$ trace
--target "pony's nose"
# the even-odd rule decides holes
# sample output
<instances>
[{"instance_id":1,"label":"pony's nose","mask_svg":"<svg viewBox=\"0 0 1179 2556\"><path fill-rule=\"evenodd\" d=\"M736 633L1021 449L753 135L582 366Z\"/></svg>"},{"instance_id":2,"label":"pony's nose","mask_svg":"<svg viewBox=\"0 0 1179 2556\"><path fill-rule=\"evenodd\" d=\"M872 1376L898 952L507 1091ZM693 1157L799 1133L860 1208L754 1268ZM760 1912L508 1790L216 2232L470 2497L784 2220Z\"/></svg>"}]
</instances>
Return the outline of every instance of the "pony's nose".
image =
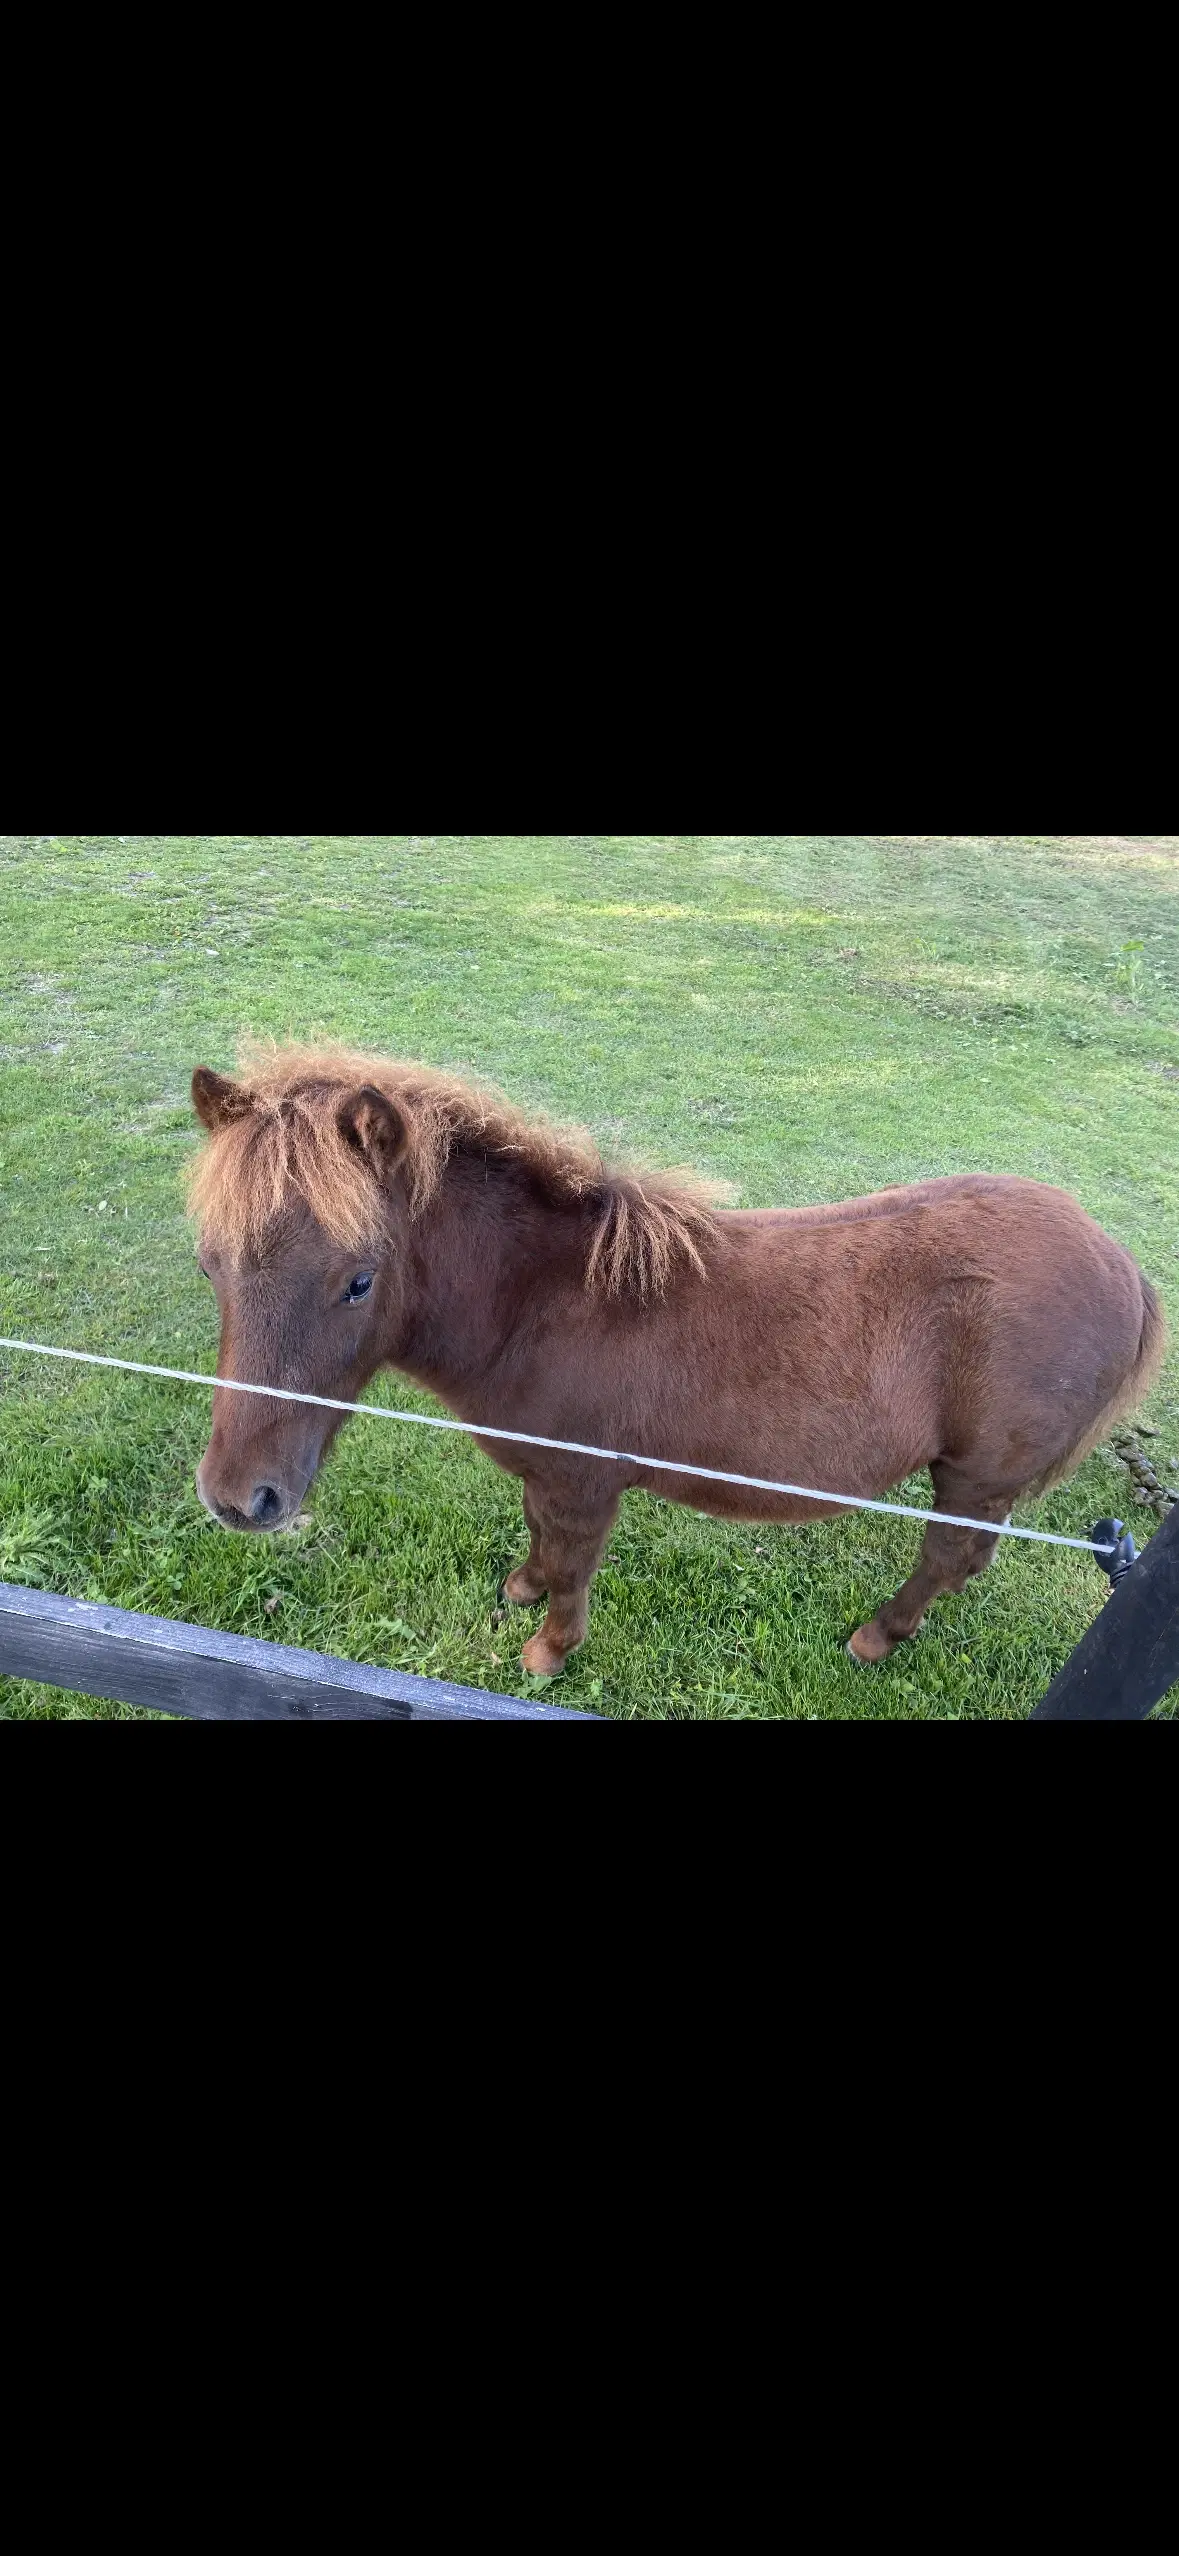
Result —
<instances>
[{"instance_id":1,"label":"pony's nose","mask_svg":"<svg viewBox=\"0 0 1179 2556\"><path fill-rule=\"evenodd\" d=\"M250 1515L255 1523L263 1526L272 1524L282 1512L283 1502L279 1492L272 1484L261 1484L255 1488L250 1501Z\"/></svg>"}]
</instances>

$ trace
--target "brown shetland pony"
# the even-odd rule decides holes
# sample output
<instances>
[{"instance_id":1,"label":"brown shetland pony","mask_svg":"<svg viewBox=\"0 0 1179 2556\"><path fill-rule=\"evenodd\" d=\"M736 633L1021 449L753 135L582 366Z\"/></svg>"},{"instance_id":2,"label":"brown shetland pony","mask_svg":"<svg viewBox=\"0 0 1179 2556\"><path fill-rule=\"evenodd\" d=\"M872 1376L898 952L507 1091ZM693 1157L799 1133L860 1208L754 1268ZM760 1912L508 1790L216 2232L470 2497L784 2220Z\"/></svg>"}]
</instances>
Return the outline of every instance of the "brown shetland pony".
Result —
<instances>
[{"instance_id":1,"label":"brown shetland pony","mask_svg":"<svg viewBox=\"0 0 1179 2556\"><path fill-rule=\"evenodd\" d=\"M689 1177L610 1171L586 1137L530 1122L500 1098L425 1067L311 1047L257 1060L241 1083L198 1068L193 1103L211 1138L196 1162L191 1197L222 1319L218 1374L353 1400L382 1365L403 1370L465 1420L879 1497L920 1466L931 1471L937 1508L1002 1522L1019 1496L1061 1480L1149 1385L1164 1354L1162 1309L1133 1260L1062 1191L1018 1178L962 1174L820 1208L718 1212ZM552 1674L586 1635L589 1592L624 1490L637 1486L717 1515L788 1523L833 1514L831 1506L484 1439L485 1453L521 1478L530 1550L505 1587L519 1604L549 1597L545 1623L523 1646L528 1670ZM201 1499L227 1526L275 1529L296 1512L340 1419L314 1409L215 1393L212 1437L196 1476ZM853 1656L878 1661L916 1630L931 1599L987 1566L995 1536L931 1524L914 1574L852 1638Z\"/></svg>"}]
</instances>

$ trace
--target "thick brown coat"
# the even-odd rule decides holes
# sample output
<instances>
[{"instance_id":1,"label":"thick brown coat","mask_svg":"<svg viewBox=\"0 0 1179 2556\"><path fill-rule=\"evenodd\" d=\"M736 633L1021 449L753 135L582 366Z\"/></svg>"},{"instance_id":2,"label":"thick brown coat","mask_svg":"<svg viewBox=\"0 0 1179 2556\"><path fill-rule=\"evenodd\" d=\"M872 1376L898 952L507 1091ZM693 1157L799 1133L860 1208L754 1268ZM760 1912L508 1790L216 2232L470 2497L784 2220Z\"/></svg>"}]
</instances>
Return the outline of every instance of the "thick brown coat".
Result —
<instances>
[{"instance_id":1,"label":"thick brown coat","mask_svg":"<svg viewBox=\"0 0 1179 2556\"><path fill-rule=\"evenodd\" d=\"M1017 1178L965 1174L820 1208L721 1212L682 1177L610 1172L583 1135L532 1124L498 1098L426 1069L326 1050L292 1050L256 1063L243 1084L197 1069L193 1101L211 1136L193 1185L205 1261L222 1305L220 1373L353 1399L382 1364L398 1366L462 1419L880 1498L920 1466L931 1470L937 1508L1001 1522L1019 1495L1060 1479L1149 1385L1164 1352L1162 1310L1132 1258L1063 1191ZM552 1671L585 1635L588 1592L624 1490L636 1486L720 1515L790 1522L834 1513L829 1506L482 1439L487 1455L522 1478L531 1550L505 1587L521 1603L549 1594L547 1621L524 1647L529 1668ZM337 1424L328 1414L216 1395L213 1436L197 1477L202 1498L230 1525L277 1526L294 1512ZM877 1659L913 1631L931 1598L986 1566L995 1537L931 1525L915 1575L852 1640L856 1657Z\"/></svg>"}]
</instances>

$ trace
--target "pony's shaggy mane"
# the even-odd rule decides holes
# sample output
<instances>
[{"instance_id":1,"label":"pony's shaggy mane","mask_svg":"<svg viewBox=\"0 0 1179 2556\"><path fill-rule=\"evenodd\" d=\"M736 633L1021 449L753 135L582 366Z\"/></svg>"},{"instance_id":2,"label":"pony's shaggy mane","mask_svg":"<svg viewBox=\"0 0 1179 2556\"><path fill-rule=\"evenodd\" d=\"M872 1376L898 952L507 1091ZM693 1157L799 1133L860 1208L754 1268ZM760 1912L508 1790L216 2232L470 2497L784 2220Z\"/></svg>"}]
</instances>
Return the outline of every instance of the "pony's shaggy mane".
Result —
<instances>
[{"instance_id":1,"label":"pony's shaggy mane","mask_svg":"<svg viewBox=\"0 0 1179 2556\"><path fill-rule=\"evenodd\" d=\"M496 1090L420 1064L374 1057L335 1046L247 1049L242 1058L241 1109L223 1121L199 1153L189 1175L189 1210L235 1254L254 1253L296 1194L335 1240L359 1251L377 1244L384 1227L381 1189L365 1158L341 1133L337 1113L343 1095L367 1084L383 1093L400 1113L408 1143L397 1168L415 1217L429 1205L456 1147L526 1169L551 1204L597 1210L589 1229L585 1282L610 1294L659 1295L678 1265L706 1275L701 1247L714 1225L708 1185L689 1172L652 1173L609 1167L588 1133L527 1116Z\"/></svg>"}]
</instances>

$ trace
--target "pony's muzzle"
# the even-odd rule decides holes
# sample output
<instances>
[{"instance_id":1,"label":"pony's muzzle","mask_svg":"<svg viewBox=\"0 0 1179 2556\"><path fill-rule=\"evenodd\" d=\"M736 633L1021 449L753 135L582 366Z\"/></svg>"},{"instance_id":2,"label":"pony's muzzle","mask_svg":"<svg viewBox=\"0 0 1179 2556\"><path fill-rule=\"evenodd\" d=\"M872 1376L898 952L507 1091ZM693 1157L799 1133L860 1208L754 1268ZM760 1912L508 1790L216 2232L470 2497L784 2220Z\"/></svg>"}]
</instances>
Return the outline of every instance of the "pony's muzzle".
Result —
<instances>
[{"instance_id":1,"label":"pony's muzzle","mask_svg":"<svg viewBox=\"0 0 1179 2556\"><path fill-rule=\"evenodd\" d=\"M259 1482L249 1491L242 1505L215 1495L204 1478L207 1457L198 1467L195 1476L197 1494L205 1508L225 1527L240 1531L274 1530L279 1527L298 1509L298 1497L288 1498L278 1486L269 1482Z\"/></svg>"}]
</instances>

